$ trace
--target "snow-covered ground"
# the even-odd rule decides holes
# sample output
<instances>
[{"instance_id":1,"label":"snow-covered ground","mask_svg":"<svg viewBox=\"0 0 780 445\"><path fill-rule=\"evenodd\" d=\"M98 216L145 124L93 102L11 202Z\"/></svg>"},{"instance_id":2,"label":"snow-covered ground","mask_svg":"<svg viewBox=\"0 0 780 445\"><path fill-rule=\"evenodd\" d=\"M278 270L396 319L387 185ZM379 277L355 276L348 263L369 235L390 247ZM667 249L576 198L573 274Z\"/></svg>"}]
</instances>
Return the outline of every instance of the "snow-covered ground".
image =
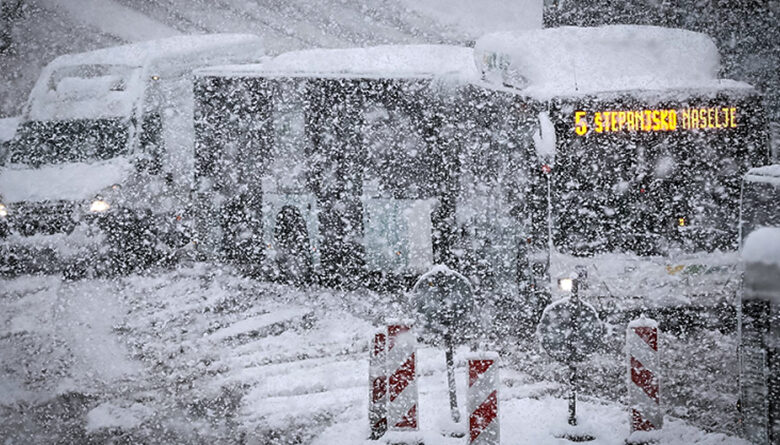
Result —
<instances>
[{"instance_id":1,"label":"snow-covered ground","mask_svg":"<svg viewBox=\"0 0 780 445\"><path fill-rule=\"evenodd\" d=\"M265 443L367 444L368 337L386 317L408 315L406 296L315 288L295 289L245 278L230 269L200 263L165 272L153 272L110 280L61 281L58 276L26 276L0 281L0 434L7 443ZM677 335L662 335L663 393L666 416L663 444L743 444L733 434L736 428L735 337L731 334L701 331ZM502 353L500 400L503 444L545 444L568 443L554 436L567 433L564 369L541 354L535 342L508 338L500 344L481 342L482 348L497 349ZM610 326L607 347L583 365L583 387L578 412L583 431L596 437L595 444L622 444L628 432L622 345L623 326ZM425 444L459 444L467 441L441 434L453 429L449 422L443 349L423 345L419 352L420 421ZM465 401L466 375L463 358L469 350L462 348L456 352L457 379L462 415Z\"/></svg>"},{"instance_id":2,"label":"snow-covered ground","mask_svg":"<svg viewBox=\"0 0 780 445\"><path fill-rule=\"evenodd\" d=\"M0 118L0 143L7 141L13 138L19 123L19 117L11 117L9 118Z\"/></svg>"}]
</instances>

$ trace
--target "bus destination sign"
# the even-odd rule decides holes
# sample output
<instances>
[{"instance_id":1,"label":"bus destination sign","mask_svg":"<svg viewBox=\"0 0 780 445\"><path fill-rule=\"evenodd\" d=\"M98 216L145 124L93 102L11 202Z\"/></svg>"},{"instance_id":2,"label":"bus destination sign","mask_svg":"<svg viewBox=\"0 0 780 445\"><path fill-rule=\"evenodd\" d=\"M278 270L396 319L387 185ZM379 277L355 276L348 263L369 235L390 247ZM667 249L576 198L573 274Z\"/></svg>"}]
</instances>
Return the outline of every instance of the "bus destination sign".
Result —
<instances>
[{"instance_id":1,"label":"bus destination sign","mask_svg":"<svg viewBox=\"0 0 780 445\"><path fill-rule=\"evenodd\" d=\"M590 133L658 132L672 132L715 129L732 129L738 126L737 107L707 107L701 108L622 110L610 111L574 111L574 132L579 136L584 136Z\"/></svg>"}]
</instances>

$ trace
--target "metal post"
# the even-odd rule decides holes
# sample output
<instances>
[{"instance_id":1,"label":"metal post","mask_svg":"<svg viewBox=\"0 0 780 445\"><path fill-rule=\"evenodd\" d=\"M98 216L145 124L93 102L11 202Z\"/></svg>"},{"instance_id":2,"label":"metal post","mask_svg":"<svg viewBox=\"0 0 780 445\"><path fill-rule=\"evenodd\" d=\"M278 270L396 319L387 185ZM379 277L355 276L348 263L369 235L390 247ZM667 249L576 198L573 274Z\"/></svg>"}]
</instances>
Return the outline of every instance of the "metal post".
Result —
<instances>
[{"instance_id":1,"label":"metal post","mask_svg":"<svg viewBox=\"0 0 780 445\"><path fill-rule=\"evenodd\" d=\"M456 389L453 352L453 344L451 334L447 334L445 339L446 345L446 361L450 404L451 414L453 422L458 423L460 422L460 415L458 407Z\"/></svg>"},{"instance_id":2,"label":"metal post","mask_svg":"<svg viewBox=\"0 0 780 445\"><path fill-rule=\"evenodd\" d=\"M570 376L570 386L569 403L568 407L569 411L569 416L568 421L569 425L575 426L577 425L576 414L576 388L575 384L576 374L576 368L574 364L569 364Z\"/></svg>"},{"instance_id":3,"label":"metal post","mask_svg":"<svg viewBox=\"0 0 780 445\"><path fill-rule=\"evenodd\" d=\"M576 367L574 363L569 363L570 377L569 415L568 424L574 426L577 426L576 413L576 388L575 384L576 376ZM571 298L572 302L579 303L578 288L578 279L572 277L572 283ZM576 317L579 317L579 311L580 307L578 303L576 306Z\"/></svg>"}]
</instances>

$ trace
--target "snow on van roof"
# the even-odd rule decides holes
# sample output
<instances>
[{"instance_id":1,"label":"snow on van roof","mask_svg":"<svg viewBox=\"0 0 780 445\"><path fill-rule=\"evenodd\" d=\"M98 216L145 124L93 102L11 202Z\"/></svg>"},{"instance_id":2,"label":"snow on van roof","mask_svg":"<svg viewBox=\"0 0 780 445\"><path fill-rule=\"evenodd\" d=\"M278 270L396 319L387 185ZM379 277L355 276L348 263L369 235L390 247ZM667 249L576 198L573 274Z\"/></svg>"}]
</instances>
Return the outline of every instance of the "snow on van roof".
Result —
<instances>
[{"instance_id":1,"label":"snow on van roof","mask_svg":"<svg viewBox=\"0 0 780 445\"><path fill-rule=\"evenodd\" d=\"M314 77L337 78L345 77L394 78L405 77L422 78L452 75L469 79L479 79L471 48L446 45L384 45L374 47L335 49L311 49L284 53L262 64L240 65L232 65L206 68L196 71L197 75L276 77Z\"/></svg>"},{"instance_id":2,"label":"snow on van roof","mask_svg":"<svg viewBox=\"0 0 780 445\"><path fill-rule=\"evenodd\" d=\"M711 38L704 34L685 30L642 25L613 25L598 27L564 27L539 30L493 33L480 38L476 43L474 55L485 80L523 90L531 96L547 97L630 90L652 90L694 88L737 88L750 86L739 82L717 79L720 64L718 51Z\"/></svg>"},{"instance_id":3,"label":"snow on van roof","mask_svg":"<svg viewBox=\"0 0 780 445\"><path fill-rule=\"evenodd\" d=\"M152 70L155 76L166 76L172 73L188 73L195 67L218 63L260 60L264 50L259 37L247 34L210 34L206 35L184 35L106 48L82 53L62 55L46 66L30 94L25 119L31 120L88 119L131 115L134 107L142 97L145 86L142 77L144 70Z\"/></svg>"},{"instance_id":4,"label":"snow on van roof","mask_svg":"<svg viewBox=\"0 0 780 445\"><path fill-rule=\"evenodd\" d=\"M207 34L203 35L183 35L105 48L87 52L58 56L51 65L115 64L119 61L125 65L140 66L159 58L182 56L189 54L195 55L206 52L211 52L240 45L256 45L259 51L262 47L262 40L257 36L249 34Z\"/></svg>"}]
</instances>

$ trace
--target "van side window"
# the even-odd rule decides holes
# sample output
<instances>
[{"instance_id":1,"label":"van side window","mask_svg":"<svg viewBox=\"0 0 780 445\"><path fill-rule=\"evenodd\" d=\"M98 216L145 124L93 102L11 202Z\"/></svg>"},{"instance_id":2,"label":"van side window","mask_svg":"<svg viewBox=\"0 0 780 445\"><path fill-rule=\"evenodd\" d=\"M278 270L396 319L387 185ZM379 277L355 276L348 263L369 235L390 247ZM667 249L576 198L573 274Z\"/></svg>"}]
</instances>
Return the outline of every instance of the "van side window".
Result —
<instances>
[{"instance_id":1,"label":"van side window","mask_svg":"<svg viewBox=\"0 0 780 445\"><path fill-rule=\"evenodd\" d=\"M141 127L141 132L139 138L140 146L143 153L149 157L150 162L149 171L153 174L159 173L162 167L162 159L164 147L162 137L162 121L159 113L149 113L144 115Z\"/></svg>"}]
</instances>

